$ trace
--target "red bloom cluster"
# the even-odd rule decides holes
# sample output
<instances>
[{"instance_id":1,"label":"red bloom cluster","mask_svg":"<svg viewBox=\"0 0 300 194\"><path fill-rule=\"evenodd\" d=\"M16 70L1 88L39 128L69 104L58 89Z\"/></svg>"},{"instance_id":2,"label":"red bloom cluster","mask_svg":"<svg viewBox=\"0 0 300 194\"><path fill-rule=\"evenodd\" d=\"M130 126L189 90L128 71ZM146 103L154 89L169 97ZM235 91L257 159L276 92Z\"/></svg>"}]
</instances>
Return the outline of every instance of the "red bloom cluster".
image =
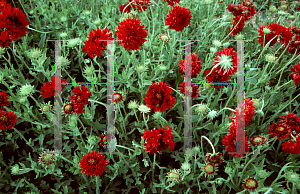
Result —
<instances>
[{"instance_id":1,"label":"red bloom cluster","mask_svg":"<svg viewBox=\"0 0 300 194\"><path fill-rule=\"evenodd\" d=\"M211 74L210 75L211 69L206 69L204 73L205 73L206 79L211 82L222 82L227 81L229 80L229 76L234 75L237 71L238 60L238 56L236 55L236 51L233 50L233 48L225 48L216 53L217 55L214 60L213 62L214 67ZM211 87L213 87L216 89L220 89L224 88L224 85L217 85L211 84Z\"/></svg>"},{"instance_id":2,"label":"red bloom cluster","mask_svg":"<svg viewBox=\"0 0 300 194\"><path fill-rule=\"evenodd\" d=\"M0 28L5 30L0 34L0 47L7 47L11 41L16 40L17 40L21 37L26 36L28 28L27 27L29 24L25 14L20 10L17 8L11 8L10 4L6 3L6 1L0 1L0 12L1 10L0 17Z\"/></svg>"},{"instance_id":3,"label":"red bloom cluster","mask_svg":"<svg viewBox=\"0 0 300 194\"><path fill-rule=\"evenodd\" d=\"M197 97L199 96L199 92L198 87L199 89L198 85L192 84L191 82L191 92L190 90L191 94L191 97L192 99ZM181 84L180 82L180 87L177 88L179 89L181 93L185 95L185 82L184 80Z\"/></svg>"},{"instance_id":4,"label":"red bloom cluster","mask_svg":"<svg viewBox=\"0 0 300 194\"><path fill-rule=\"evenodd\" d=\"M148 7L144 5L148 5L150 3L149 0L132 0L127 3L123 5L120 5L119 9L123 14L123 12L128 13L132 10L131 9L137 10L141 12L146 10L147 8ZM132 3L130 2L135 1ZM128 6L126 5L131 4ZM125 8L126 6L126 10Z\"/></svg>"},{"instance_id":5,"label":"red bloom cluster","mask_svg":"<svg viewBox=\"0 0 300 194\"><path fill-rule=\"evenodd\" d=\"M282 144L283 148L282 149L283 151L291 154L299 154L300 152L300 136L298 133L295 138L297 140L295 141L294 142L293 138L291 138L287 141L286 141L283 143Z\"/></svg>"},{"instance_id":6,"label":"red bloom cluster","mask_svg":"<svg viewBox=\"0 0 300 194\"><path fill-rule=\"evenodd\" d=\"M237 127L237 121L231 118L232 124L231 122L229 133L228 133L225 135L224 136L222 142L224 149L229 152L235 152L236 150L236 143L237 137L236 139ZM247 136L245 138L245 151L248 152L249 152L249 146ZM236 157L236 158L246 156L243 154L228 154L231 156ZM246 136L246 131L245 134Z\"/></svg>"},{"instance_id":7,"label":"red bloom cluster","mask_svg":"<svg viewBox=\"0 0 300 194\"><path fill-rule=\"evenodd\" d=\"M153 111L165 112L166 110L171 108L171 107L175 101L175 99L172 95L172 91L167 84L162 82L157 82L159 83L152 83L152 84L147 92L147 93L145 96L148 98L145 98L146 103L151 109Z\"/></svg>"},{"instance_id":8,"label":"red bloom cluster","mask_svg":"<svg viewBox=\"0 0 300 194\"><path fill-rule=\"evenodd\" d=\"M171 9L167 15L166 21L165 25L169 25L169 29L173 29L177 31L183 31L184 28L190 24L192 16L191 15L191 11L185 7L180 7L177 3L175 6L171 8Z\"/></svg>"},{"instance_id":9,"label":"red bloom cluster","mask_svg":"<svg viewBox=\"0 0 300 194\"><path fill-rule=\"evenodd\" d=\"M4 92L0 92L0 130L2 130L11 129L15 124L15 123L18 119L17 120L17 115L14 114L14 111L10 112L6 112L4 108L4 106L6 106L10 105L10 102L6 100L10 99L8 98L6 93Z\"/></svg>"},{"instance_id":10,"label":"red bloom cluster","mask_svg":"<svg viewBox=\"0 0 300 194\"><path fill-rule=\"evenodd\" d=\"M151 131L147 129L148 130L144 131L143 137L144 137L146 141L145 143L146 151L149 151L149 154L157 154L157 152L158 150L161 155L161 150L165 149L169 146L171 150L175 150L174 149L175 144L172 130L173 130L171 126L170 128L168 125L167 129L164 125L164 128L155 129L151 130Z\"/></svg>"},{"instance_id":11,"label":"red bloom cluster","mask_svg":"<svg viewBox=\"0 0 300 194\"><path fill-rule=\"evenodd\" d=\"M228 28L231 33L231 35L234 35L242 31L245 21L249 20L250 19L255 15L256 11L252 1L246 0L245 1L241 1L239 5L229 4L227 7L228 11L229 11L235 16L232 22L233 26L232 28ZM234 29L235 25L237 27Z\"/></svg>"},{"instance_id":12,"label":"red bloom cluster","mask_svg":"<svg viewBox=\"0 0 300 194\"><path fill-rule=\"evenodd\" d=\"M244 185L243 183L243 187L249 191L254 191L259 188L259 184L257 180L255 179L253 178L255 177L250 177L246 179Z\"/></svg>"},{"instance_id":13,"label":"red bloom cluster","mask_svg":"<svg viewBox=\"0 0 300 194\"><path fill-rule=\"evenodd\" d=\"M202 61L201 60L197 60L197 54L195 53L192 54L187 56L186 59L184 59L180 61L179 62L178 66L180 67L180 72L183 74L185 74L185 70L187 65L188 59L192 58L191 59L192 65L192 71L191 78L193 78L197 77L197 75L201 72L202 68L201 63L202 65ZM186 69L189 71L191 70L190 66Z\"/></svg>"},{"instance_id":14,"label":"red bloom cluster","mask_svg":"<svg viewBox=\"0 0 300 194\"><path fill-rule=\"evenodd\" d=\"M291 79L292 79L295 81L293 82L296 86L300 85L300 63L296 63L294 66L290 67L290 70L294 73L290 74ZM300 134L300 131L299 132Z\"/></svg>"},{"instance_id":15,"label":"red bloom cluster","mask_svg":"<svg viewBox=\"0 0 300 194\"><path fill-rule=\"evenodd\" d=\"M244 102L245 102L245 107L244 111L245 115L245 125L247 125L251 122L253 117L255 113L255 108L253 104L253 103L250 98L246 98ZM234 117L230 116L229 118L235 120L236 122L237 114L237 109L236 107L235 111L231 111L236 115Z\"/></svg>"},{"instance_id":16,"label":"red bloom cluster","mask_svg":"<svg viewBox=\"0 0 300 194\"><path fill-rule=\"evenodd\" d=\"M260 30L258 30L259 34L258 37L258 41L261 45L262 46L266 45L269 41L271 41L269 46L273 46L277 41L279 36L280 36L280 40L281 44L288 44L291 39L292 41L292 38L293 34L291 33L290 28L287 28L276 23L272 23L272 24L264 26L259 26ZM263 29L270 30L270 33L268 33L262 32L265 30ZM263 42L264 40L265 37L265 42Z\"/></svg>"},{"instance_id":17,"label":"red bloom cluster","mask_svg":"<svg viewBox=\"0 0 300 194\"><path fill-rule=\"evenodd\" d=\"M275 137L275 136L280 140L284 139L289 137L292 131L290 126L285 122L283 121L279 121L278 123L274 123L274 122L271 124L269 130L268 128L270 135L270 137Z\"/></svg>"},{"instance_id":18,"label":"red bloom cluster","mask_svg":"<svg viewBox=\"0 0 300 194\"><path fill-rule=\"evenodd\" d=\"M222 158L221 158L223 154L221 153L217 153L213 154L206 154L206 161L208 161L214 164L218 164L219 165L223 162Z\"/></svg>"},{"instance_id":19,"label":"red bloom cluster","mask_svg":"<svg viewBox=\"0 0 300 194\"><path fill-rule=\"evenodd\" d=\"M40 90L41 96L42 94L44 98L49 98L47 97L55 96L55 75L52 79L51 77L51 82L48 82L44 84L43 85ZM66 80L62 78L61 79L61 91L65 86L66 85L62 85L62 83L66 83Z\"/></svg>"},{"instance_id":20,"label":"red bloom cluster","mask_svg":"<svg viewBox=\"0 0 300 194\"><path fill-rule=\"evenodd\" d=\"M76 114L80 114L84 113L83 107L87 104L90 104L90 102L88 102L88 97L92 96L90 91L89 93L85 85L81 85L81 88L80 86L76 86L72 91L75 95L71 94L70 96L70 100L71 100L74 107L74 112L78 113Z\"/></svg>"},{"instance_id":21,"label":"red bloom cluster","mask_svg":"<svg viewBox=\"0 0 300 194\"><path fill-rule=\"evenodd\" d=\"M111 32L107 32L110 30L106 27L101 31L98 26L97 29L97 30L92 29L94 32L94 36L92 31L91 33L90 31L89 40L87 41L85 41L85 45L83 49L82 47L83 52L88 53L88 54L92 59L93 57L94 59L95 55L99 58L101 58L102 51L106 49L105 47L107 47L108 41L101 41L104 40L113 40Z\"/></svg>"},{"instance_id":22,"label":"red bloom cluster","mask_svg":"<svg viewBox=\"0 0 300 194\"><path fill-rule=\"evenodd\" d=\"M119 39L118 44L122 45L125 49L126 50L136 50L146 42L148 40L144 39L148 36L148 30L144 28L144 24L140 27L141 22L139 17L138 20L136 17L132 19L129 18L120 22L117 27L117 29L115 33L117 33L118 41Z\"/></svg>"},{"instance_id":23,"label":"red bloom cluster","mask_svg":"<svg viewBox=\"0 0 300 194\"><path fill-rule=\"evenodd\" d=\"M97 176L101 175L104 173L105 169L109 162L99 151L97 155L96 151L92 150L90 153L88 153L81 158L80 163L80 170L82 171L82 175L84 173L90 176L94 175Z\"/></svg>"},{"instance_id":24,"label":"red bloom cluster","mask_svg":"<svg viewBox=\"0 0 300 194\"><path fill-rule=\"evenodd\" d=\"M163 0L166 2L171 6L175 6L174 5L180 2L180 0Z\"/></svg>"}]
</instances>

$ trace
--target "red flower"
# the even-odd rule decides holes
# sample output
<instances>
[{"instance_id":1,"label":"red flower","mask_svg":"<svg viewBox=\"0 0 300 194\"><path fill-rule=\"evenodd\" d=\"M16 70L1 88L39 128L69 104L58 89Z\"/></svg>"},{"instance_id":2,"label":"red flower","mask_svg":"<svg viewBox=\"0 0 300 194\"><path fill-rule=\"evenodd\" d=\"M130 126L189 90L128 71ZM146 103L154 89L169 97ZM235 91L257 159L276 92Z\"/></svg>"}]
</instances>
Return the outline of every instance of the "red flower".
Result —
<instances>
[{"instance_id":1,"label":"red flower","mask_svg":"<svg viewBox=\"0 0 300 194\"><path fill-rule=\"evenodd\" d=\"M0 0L0 12L5 9L11 8L11 5L6 2L7 1Z\"/></svg>"},{"instance_id":2,"label":"red flower","mask_svg":"<svg viewBox=\"0 0 300 194\"><path fill-rule=\"evenodd\" d=\"M80 170L82 171L82 175L84 173L89 175L90 176L94 175L96 176L101 175L104 173L105 169L109 162L99 151L97 155L96 151L93 150L89 153L88 153L81 158L80 163Z\"/></svg>"},{"instance_id":3,"label":"red flower","mask_svg":"<svg viewBox=\"0 0 300 194\"><path fill-rule=\"evenodd\" d=\"M193 78L197 77L197 75L201 72L202 68L201 66L202 62L201 60L197 60L197 55L194 51L194 53L187 56L186 59L181 60L181 62L179 59L179 63L178 65L180 68L180 72L183 74L185 74L186 65L188 61L188 59L192 58L191 59L192 65L192 72L191 77ZM190 65L188 68L188 72L190 69Z\"/></svg>"},{"instance_id":4,"label":"red flower","mask_svg":"<svg viewBox=\"0 0 300 194\"><path fill-rule=\"evenodd\" d=\"M175 6L174 5L180 2L180 0L163 0L166 2L171 6Z\"/></svg>"},{"instance_id":5,"label":"red flower","mask_svg":"<svg viewBox=\"0 0 300 194\"><path fill-rule=\"evenodd\" d=\"M246 10L248 9L245 7L241 4L237 5L231 4L230 3L227 7L228 11L229 11L236 17L243 16Z\"/></svg>"},{"instance_id":6,"label":"red flower","mask_svg":"<svg viewBox=\"0 0 300 194\"><path fill-rule=\"evenodd\" d=\"M224 149L229 152L235 152L236 150L236 129L237 131L236 121L234 121L233 123L232 121L229 132L225 135L224 136L222 142ZM247 138L248 136L245 137L245 151L248 152L249 152L249 147ZM228 154L231 156L236 157L236 158L246 156L243 154ZM245 134L246 135L246 131Z\"/></svg>"},{"instance_id":7,"label":"red flower","mask_svg":"<svg viewBox=\"0 0 300 194\"><path fill-rule=\"evenodd\" d=\"M47 97L55 96L55 75L52 79L51 77L51 82L47 82L44 84L43 85L40 90L41 96L42 94L44 98L49 98ZM61 79L61 90L67 85L62 85L62 83L66 83L66 80L62 78Z\"/></svg>"},{"instance_id":8,"label":"red flower","mask_svg":"<svg viewBox=\"0 0 300 194\"><path fill-rule=\"evenodd\" d=\"M245 105L244 114L245 112L245 125L247 125L251 122L253 117L255 113L255 108L253 104L253 103L250 98L246 98L244 101ZM233 117L228 117L231 118L234 120L236 120L237 116L236 113L237 115L237 108L233 111L232 112L236 115Z\"/></svg>"},{"instance_id":9,"label":"red flower","mask_svg":"<svg viewBox=\"0 0 300 194\"><path fill-rule=\"evenodd\" d=\"M161 155L161 150L165 149L169 146L171 150L174 150L175 143L173 139L174 139L172 129L173 128L168 126L167 129L164 125L164 128L154 129L150 131L151 130L146 129L146 132L145 130L143 136L147 142L144 144L146 148L145 151L149 151L149 154L154 154L154 152L157 156L157 152L158 150Z\"/></svg>"},{"instance_id":10,"label":"red flower","mask_svg":"<svg viewBox=\"0 0 300 194\"><path fill-rule=\"evenodd\" d=\"M274 122L270 125L269 132L269 133L273 133L269 136L271 137L275 137L276 135L279 140L284 139L289 137L292 131L291 132L291 127L288 125L283 121L279 121L279 123L274 123Z\"/></svg>"},{"instance_id":11,"label":"red flower","mask_svg":"<svg viewBox=\"0 0 300 194\"><path fill-rule=\"evenodd\" d=\"M107 143L106 140L106 134L104 133L102 133L100 137L99 144L100 147L105 147Z\"/></svg>"},{"instance_id":12,"label":"red flower","mask_svg":"<svg viewBox=\"0 0 300 194\"><path fill-rule=\"evenodd\" d=\"M192 99L199 96L199 92L198 88L200 88L196 85L191 83L191 97ZM185 96L185 82L184 80L181 84L180 82L180 87L178 87L178 88L182 94L183 93Z\"/></svg>"},{"instance_id":13,"label":"red flower","mask_svg":"<svg viewBox=\"0 0 300 194\"><path fill-rule=\"evenodd\" d=\"M230 76L236 73L237 71L238 60L238 56L236 55L236 51L233 50L233 48L225 48L216 53L217 55L215 57L213 65L216 66L215 69L216 73L217 73L220 75L225 75Z\"/></svg>"},{"instance_id":14,"label":"red flower","mask_svg":"<svg viewBox=\"0 0 300 194\"><path fill-rule=\"evenodd\" d=\"M1 32L0 37L0 47L6 47L10 45L8 44L12 41L11 40L9 36L10 32L7 30L3 31L5 32Z\"/></svg>"},{"instance_id":15,"label":"red flower","mask_svg":"<svg viewBox=\"0 0 300 194\"><path fill-rule=\"evenodd\" d=\"M295 136L296 142L294 142L293 138L291 138L287 141L283 142L282 145L283 146L282 149L283 151L291 154L299 154L300 152L300 135L298 134Z\"/></svg>"},{"instance_id":16,"label":"red flower","mask_svg":"<svg viewBox=\"0 0 300 194\"><path fill-rule=\"evenodd\" d=\"M283 121L292 128L290 129L293 130L297 133L300 133L300 118L298 117L297 116L297 115L291 112L286 116L281 116L282 121Z\"/></svg>"},{"instance_id":17,"label":"red flower","mask_svg":"<svg viewBox=\"0 0 300 194\"><path fill-rule=\"evenodd\" d=\"M285 44L286 45L292 40L293 34L290 30L292 28L287 28L283 26L279 25L277 25L279 26L275 29L277 34L281 36L280 37L279 41L281 44Z\"/></svg>"},{"instance_id":18,"label":"red flower","mask_svg":"<svg viewBox=\"0 0 300 194\"><path fill-rule=\"evenodd\" d=\"M292 40L287 48L287 51L293 54L296 52L296 48L297 49L297 53L295 54L299 54L300 52L300 36L298 35L296 35L293 41Z\"/></svg>"},{"instance_id":19,"label":"red flower","mask_svg":"<svg viewBox=\"0 0 300 194\"><path fill-rule=\"evenodd\" d=\"M190 24L192 16L191 15L191 11L185 7L180 7L177 3L175 6L171 8L171 9L167 15L166 21L165 25L169 25L169 29L173 29L177 31L183 31L184 28Z\"/></svg>"},{"instance_id":20,"label":"red flower","mask_svg":"<svg viewBox=\"0 0 300 194\"><path fill-rule=\"evenodd\" d=\"M254 190L258 189L259 185L257 180L255 179L253 178L255 177L249 177L249 179L248 177L243 185L244 188L250 191L254 191Z\"/></svg>"},{"instance_id":21,"label":"red flower","mask_svg":"<svg viewBox=\"0 0 300 194\"><path fill-rule=\"evenodd\" d=\"M256 10L254 6L252 1L248 0L244 0L246 1L241 1L240 5L242 5L247 8L247 14L245 14L245 20L249 20L250 19L256 14Z\"/></svg>"},{"instance_id":22,"label":"red flower","mask_svg":"<svg viewBox=\"0 0 300 194\"><path fill-rule=\"evenodd\" d=\"M204 165L203 170L206 175L212 175L216 172L215 167L215 165L211 163L206 163L208 164Z\"/></svg>"},{"instance_id":23,"label":"red flower","mask_svg":"<svg viewBox=\"0 0 300 194\"><path fill-rule=\"evenodd\" d=\"M88 102L88 97L92 96L91 92L88 92L86 87L85 85L81 85L81 89L80 91L80 86L76 86L72 91L75 95L71 94L70 96L70 100L71 100L74 106L74 110L77 114L81 114L84 113L83 107L87 104L90 104L90 102Z\"/></svg>"},{"instance_id":24,"label":"red flower","mask_svg":"<svg viewBox=\"0 0 300 194\"><path fill-rule=\"evenodd\" d=\"M158 83L152 83L152 84L147 92L145 100L147 105L151 108L151 110L162 112L165 112L168 108L169 110L175 101L175 99L172 95L172 91L167 84L159 81Z\"/></svg>"},{"instance_id":25,"label":"red flower","mask_svg":"<svg viewBox=\"0 0 300 194\"><path fill-rule=\"evenodd\" d=\"M101 31L98 26L97 29L97 30L92 29L94 32L94 36L92 31L91 33L90 31L89 40L87 41L85 41L85 45L83 49L82 47L83 52L87 52L90 57L94 59L95 55L99 58L101 58L102 51L106 49L108 43L108 41L100 41L103 40L113 40L111 32L107 32L110 30L106 27Z\"/></svg>"},{"instance_id":26,"label":"red flower","mask_svg":"<svg viewBox=\"0 0 300 194\"><path fill-rule=\"evenodd\" d=\"M130 2L134 1L135 4L143 6L146 5L150 4L150 0L127 0Z\"/></svg>"},{"instance_id":27,"label":"red flower","mask_svg":"<svg viewBox=\"0 0 300 194\"><path fill-rule=\"evenodd\" d=\"M290 27L290 28L293 34L298 35L300 35L300 28L297 28L293 26Z\"/></svg>"},{"instance_id":28,"label":"red flower","mask_svg":"<svg viewBox=\"0 0 300 194\"><path fill-rule=\"evenodd\" d=\"M119 44L123 46L126 50L135 50L139 49L139 47L143 45L143 43L147 41L145 38L148 36L148 30L144 28L144 24L140 27L141 22L139 17L138 20L136 17L132 19L129 18L125 20L120 22L117 27L116 33L117 33L118 40L122 40L123 41L118 41Z\"/></svg>"},{"instance_id":29,"label":"red flower","mask_svg":"<svg viewBox=\"0 0 300 194\"><path fill-rule=\"evenodd\" d=\"M123 96L122 93L116 92L114 94L114 102L117 103L123 100Z\"/></svg>"},{"instance_id":30,"label":"red flower","mask_svg":"<svg viewBox=\"0 0 300 194\"><path fill-rule=\"evenodd\" d=\"M298 86L298 84L300 85L298 82L300 82L300 63L296 63L295 65L290 67L290 70L294 73L290 74L291 79L295 80L294 81L293 83L297 86Z\"/></svg>"},{"instance_id":31,"label":"red flower","mask_svg":"<svg viewBox=\"0 0 300 194\"><path fill-rule=\"evenodd\" d=\"M257 135L253 136L250 140L250 141L253 146L264 145L267 140L264 136L258 136Z\"/></svg>"},{"instance_id":32,"label":"red flower","mask_svg":"<svg viewBox=\"0 0 300 194\"><path fill-rule=\"evenodd\" d=\"M300 5L298 8L297 6L297 11L300 11Z\"/></svg>"},{"instance_id":33,"label":"red flower","mask_svg":"<svg viewBox=\"0 0 300 194\"><path fill-rule=\"evenodd\" d=\"M14 111L8 112L3 111L5 110L0 110L0 130L4 130L11 129L15 124L18 119L17 120L17 115L14 114Z\"/></svg>"},{"instance_id":34,"label":"red flower","mask_svg":"<svg viewBox=\"0 0 300 194\"><path fill-rule=\"evenodd\" d=\"M273 46L277 41L278 40L278 36L279 34L275 32L280 26L276 23L272 23L272 24L264 26L259 26L260 30L258 30L259 33L258 38L258 42L262 45L260 46L265 46L270 40L271 42L269 46ZM264 28L266 28L270 30L271 32L269 34L265 34L263 31ZM263 45L264 38L264 34L265 36L265 41ZM277 35L277 36L275 39L274 37Z\"/></svg>"},{"instance_id":35,"label":"red flower","mask_svg":"<svg viewBox=\"0 0 300 194\"><path fill-rule=\"evenodd\" d=\"M216 73L215 69L213 69L211 74L209 76L208 74L210 73L211 69L206 69L204 73L205 73L206 79L211 82L211 88L212 87L214 87L216 89L220 89L224 88L224 85L218 84L220 85L214 85L212 82L222 82L230 80L228 79L230 78L226 75L220 75L217 73Z\"/></svg>"},{"instance_id":36,"label":"red flower","mask_svg":"<svg viewBox=\"0 0 300 194\"><path fill-rule=\"evenodd\" d=\"M210 154L206 154L206 161L208 161L214 164L216 164L220 165L223 161L221 158L221 156L224 154L220 153L216 153L212 155Z\"/></svg>"},{"instance_id":37,"label":"red flower","mask_svg":"<svg viewBox=\"0 0 300 194\"><path fill-rule=\"evenodd\" d=\"M142 7L136 4L144 5L144 3L136 3L138 4L132 3L128 6L127 5L131 2L127 2L129 3L120 6L119 8L120 12L129 13L131 11L131 7L132 8L141 12L143 11L141 10L145 11L147 8L147 6L142 6ZM126 6L126 10L125 8Z\"/></svg>"},{"instance_id":38,"label":"red flower","mask_svg":"<svg viewBox=\"0 0 300 194\"><path fill-rule=\"evenodd\" d=\"M4 92L0 92L0 110L4 110L4 106L6 106L10 105L10 102L6 100L10 99L8 98L6 93Z\"/></svg>"},{"instance_id":39,"label":"red flower","mask_svg":"<svg viewBox=\"0 0 300 194\"><path fill-rule=\"evenodd\" d=\"M232 28L228 28L229 30L230 33L231 31L231 36L235 35L243 30L244 25L245 21L245 16L243 15L239 16L234 17L234 18L232 22L233 26Z\"/></svg>"},{"instance_id":40,"label":"red flower","mask_svg":"<svg viewBox=\"0 0 300 194\"><path fill-rule=\"evenodd\" d=\"M20 37L26 36L28 28L25 26L29 25L29 23L27 19L25 14L23 14L23 11L22 11L17 8L13 8L13 10L10 6L5 9L2 9L2 11L0 14L0 28L5 28L5 30L8 30L10 37L11 40L16 40Z\"/></svg>"},{"instance_id":41,"label":"red flower","mask_svg":"<svg viewBox=\"0 0 300 194\"><path fill-rule=\"evenodd\" d=\"M65 114L68 115L72 114L74 111L74 105L72 103L69 103L65 104L65 106L63 108Z\"/></svg>"}]
</instances>

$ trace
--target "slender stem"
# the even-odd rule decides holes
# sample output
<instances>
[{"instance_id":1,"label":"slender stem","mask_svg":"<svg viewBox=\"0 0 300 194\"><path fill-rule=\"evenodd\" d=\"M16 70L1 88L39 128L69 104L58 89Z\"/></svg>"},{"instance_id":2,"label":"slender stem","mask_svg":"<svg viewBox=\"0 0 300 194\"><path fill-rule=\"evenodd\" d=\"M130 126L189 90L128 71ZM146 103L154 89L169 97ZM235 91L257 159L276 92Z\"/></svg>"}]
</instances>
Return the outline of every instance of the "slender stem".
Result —
<instances>
[{"instance_id":1,"label":"slender stem","mask_svg":"<svg viewBox=\"0 0 300 194\"><path fill-rule=\"evenodd\" d=\"M28 25L27 27L28 29L41 33L51 33L53 31L43 32L39 31L29 27Z\"/></svg>"},{"instance_id":2,"label":"slender stem","mask_svg":"<svg viewBox=\"0 0 300 194\"><path fill-rule=\"evenodd\" d=\"M121 116L122 117L123 125L123 129L124 135L126 133L125 122L124 123L124 118L121 112L120 107L121 106L117 105Z\"/></svg>"},{"instance_id":3,"label":"slender stem","mask_svg":"<svg viewBox=\"0 0 300 194\"><path fill-rule=\"evenodd\" d=\"M202 138L204 138L208 141L212 148L213 152L213 154L215 154L215 150L213 145L209 139L205 136L201 136L201 144L202 142ZM203 149L202 148L202 150L203 150Z\"/></svg>"},{"instance_id":4,"label":"slender stem","mask_svg":"<svg viewBox=\"0 0 300 194\"><path fill-rule=\"evenodd\" d=\"M38 106L40 108L42 108L40 104L32 95L32 93L30 96L35 102Z\"/></svg>"},{"instance_id":5,"label":"slender stem","mask_svg":"<svg viewBox=\"0 0 300 194\"><path fill-rule=\"evenodd\" d=\"M115 146L118 147L124 148L133 152L134 152L134 150L123 146L117 145Z\"/></svg>"},{"instance_id":6,"label":"slender stem","mask_svg":"<svg viewBox=\"0 0 300 194\"><path fill-rule=\"evenodd\" d=\"M80 118L78 116L77 118L78 120L81 124L84 130L86 137L87 139L88 136L86 130L86 128L83 124Z\"/></svg>"},{"instance_id":7,"label":"slender stem","mask_svg":"<svg viewBox=\"0 0 300 194\"><path fill-rule=\"evenodd\" d=\"M137 116L135 108L134 110L135 116L137 120L138 123L139 120Z\"/></svg>"},{"instance_id":8,"label":"slender stem","mask_svg":"<svg viewBox=\"0 0 300 194\"><path fill-rule=\"evenodd\" d=\"M258 147L256 153L255 154L252 158L252 159L248 161L248 162L243 169L241 174L243 175L244 172L249 164L254 160L255 160L255 159L257 156L260 149L260 147ZM238 183L237 187L239 187L240 184L243 176L241 176Z\"/></svg>"},{"instance_id":9,"label":"slender stem","mask_svg":"<svg viewBox=\"0 0 300 194\"><path fill-rule=\"evenodd\" d=\"M100 189L99 180L99 176L96 176L96 194L100 194Z\"/></svg>"},{"instance_id":10,"label":"slender stem","mask_svg":"<svg viewBox=\"0 0 300 194\"><path fill-rule=\"evenodd\" d=\"M77 165L73 162L67 159L61 155L60 154L60 158L61 158L66 161L72 164L74 165L72 166L76 166Z\"/></svg>"},{"instance_id":11,"label":"slender stem","mask_svg":"<svg viewBox=\"0 0 300 194\"><path fill-rule=\"evenodd\" d=\"M64 69L63 68L64 71L72 81L72 82L76 82L75 79L70 76L68 72Z\"/></svg>"},{"instance_id":12,"label":"slender stem","mask_svg":"<svg viewBox=\"0 0 300 194\"><path fill-rule=\"evenodd\" d=\"M87 179L85 174L82 174L82 176L85 180L88 186L89 184L90 186L90 183ZM93 193L91 189L91 187L87 187L89 188L89 192L92 193Z\"/></svg>"},{"instance_id":13,"label":"slender stem","mask_svg":"<svg viewBox=\"0 0 300 194\"><path fill-rule=\"evenodd\" d=\"M88 101L93 102L95 102L104 106L107 108L107 105L104 103L94 100L88 99Z\"/></svg>"},{"instance_id":14,"label":"slender stem","mask_svg":"<svg viewBox=\"0 0 300 194\"><path fill-rule=\"evenodd\" d=\"M30 144L27 140L22 134L22 133L17 130L17 129L13 127L13 128L15 131L16 132L17 132L20 136L26 143L28 145L35 151L37 149L35 148L31 145Z\"/></svg>"},{"instance_id":15,"label":"slender stem","mask_svg":"<svg viewBox=\"0 0 300 194\"><path fill-rule=\"evenodd\" d=\"M143 117L146 127L148 128L147 122L145 118L145 113L143 113Z\"/></svg>"},{"instance_id":16,"label":"slender stem","mask_svg":"<svg viewBox=\"0 0 300 194\"><path fill-rule=\"evenodd\" d=\"M152 183L154 183L154 175L155 165L156 153L154 153L153 163L152 172Z\"/></svg>"}]
</instances>

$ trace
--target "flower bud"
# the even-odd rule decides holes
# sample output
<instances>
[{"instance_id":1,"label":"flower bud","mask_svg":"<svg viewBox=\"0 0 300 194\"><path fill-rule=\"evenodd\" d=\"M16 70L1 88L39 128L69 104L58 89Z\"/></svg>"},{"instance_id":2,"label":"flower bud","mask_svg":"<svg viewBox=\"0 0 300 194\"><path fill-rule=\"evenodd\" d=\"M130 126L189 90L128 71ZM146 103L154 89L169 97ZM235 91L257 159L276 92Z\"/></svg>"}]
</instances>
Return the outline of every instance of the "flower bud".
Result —
<instances>
[{"instance_id":1,"label":"flower bud","mask_svg":"<svg viewBox=\"0 0 300 194\"><path fill-rule=\"evenodd\" d=\"M270 34L271 32L271 30L267 28L263 28L263 32L266 34Z\"/></svg>"},{"instance_id":2,"label":"flower bud","mask_svg":"<svg viewBox=\"0 0 300 194\"><path fill-rule=\"evenodd\" d=\"M60 21L64 23L65 22L67 21L67 17L63 16L60 18Z\"/></svg>"},{"instance_id":3,"label":"flower bud","mask_svg":"<svg viewBox=\"0 0 300 194\"><path fill-rule=\"evenodd\" d=\"M269 9L270 12L274 12L278 9L274 6L271 6Z\"/></svg>"},{"instance_id":4,"label":"flower bud","mask_svg":"<svg viewBox=\"0 0 300 194\"><path fill-rule=\"evenodd\" d=\"M99 17L98 19L96 19L93 23L97 26L99 26L101 23L101 21Z\"/></svg>"},{"instance_id":5,"label":"flower bud","mask_svg":"<svg viewBox=\"0 0 300 194\"><path fill-rule=\"evenodd\" d=\"M72 48L78 45L81 41L79 38L74 38L76 39L72 39L68 41L68 47Z\"/></svg>"},{"instance_id":6,"label":"flower bud","mask_svg":"<svg viewBox=\"0 0 300 194\"><path fill-rule=\"evenodd\" d=\"M222 46L222 43L218 40L214 40L213 43L216 47L218 47Z\"/></svg>"},{"instance_id":7,"label":"flower bud","mask_svg":"<svg viewBox=\"0 0 300 194\"><path fill-rule=\"evenodd\" d=\"M16 165L12 166L11 170L12 174L17 175L19 171L19 165L18 164L14 164Z\"/></svg>"},{"instance_id":8,"label":"flower bud","mask_svg":"<svg viewBox=\"0 0 300 194\"><path fill-rule=\"evenodd\" d=\"M28 84L24 85L20 88L20 94L24 96L28 96L28 95L32 94L34 86L32 86Z\"/></svg>"},{"instance_id":9,"label":"flower bud","mask_svg":"<svg viewBox=\"0 0 300 194\"><path fill-rule=\"evenodd\" d=\"M294 15L290 15L289 14L288 19L295 19L295 16Z\"/></svg>"}]
</instances>

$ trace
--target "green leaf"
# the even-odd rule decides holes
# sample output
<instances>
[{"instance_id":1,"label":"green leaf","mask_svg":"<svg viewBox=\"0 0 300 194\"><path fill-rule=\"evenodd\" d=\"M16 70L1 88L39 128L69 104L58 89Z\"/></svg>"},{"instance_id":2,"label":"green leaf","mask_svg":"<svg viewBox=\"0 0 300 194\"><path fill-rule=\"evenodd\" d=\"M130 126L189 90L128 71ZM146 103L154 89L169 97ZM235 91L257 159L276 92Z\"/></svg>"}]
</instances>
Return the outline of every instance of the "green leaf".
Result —
<instances>
[{"instance_id":1,"label":"green leaf","mask_svg":"<svg viewBox=\"0 0 300 194\"><path fill-rule=\"evenodd\" d=\"M257 81L254 77L250 77L248 81L253 85L254 85L258 82Z\"/></svg>"},{"instance_id":2,"label":"green leaf","mask_svg":"<svg viewBox=\"0 0 300 194\"><path fill-rule=\"evenodd\" d=\"M44 138L44 134L40 134L39 139L39 143L40 147L42 147Z\"/></svg>"},{"instance_id":3,"label":"green leaf","mask_svg":"<svg viewBox=\"0 0 300 194\"><path fill-rule=\"evenodd\" d=\"M163 13L167 14L168 12L168 4L166 3L164 4Z\"/></svg>"},{"instance_id":4,"label":"green leaf","mask_svg":"<svg viewBox=\"0 0 300 194\"><path fill-rule=\"evenodd\" d=\"M44 32L42 35L41 33L41 38L39 43L39 47L42 48L44 48L45 38L46 40L46 35Z\"/></svg>"},{"instance_id":5,"label":"green leaf","mask_svg":"<svg viewBox=\"0 0 300 194\"><path fill-rule=\"evenodd\" d=\"M256 89L247 93L245 97L246 98L252 98L261 91L261 88L257 88L259 89Z\"/></svg>"}]
</instances>

